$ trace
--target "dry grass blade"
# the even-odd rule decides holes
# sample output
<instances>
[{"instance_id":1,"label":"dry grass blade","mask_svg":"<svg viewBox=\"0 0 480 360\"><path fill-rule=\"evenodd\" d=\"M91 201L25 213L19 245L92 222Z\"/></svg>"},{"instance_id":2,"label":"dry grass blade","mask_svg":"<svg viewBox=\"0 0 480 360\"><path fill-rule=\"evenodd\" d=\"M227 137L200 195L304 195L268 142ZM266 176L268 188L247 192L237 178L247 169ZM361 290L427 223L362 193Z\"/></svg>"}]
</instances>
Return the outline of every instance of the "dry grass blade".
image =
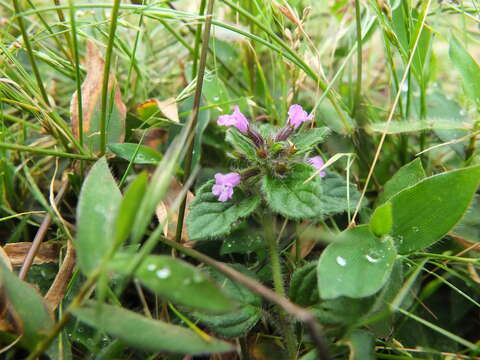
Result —
<instances>
[{"instance_id":1,"label":"dry grass blade","mask_svg":"<svg viewBox=\"0 0 480 360\"><path fill-rule=\"evenodd\" d=\"M52 242L42 243L40 246L33 260L33 264L37 265L40 264L52 262L58 262L59 252L62 246L62 242L54 241L50 241ZM24 262L27 255L29 251L32 246L32 242L18 242L16 243L10 243L5 245L4 250L10 261L12 266L15 267L21 266Z\"/></svg>"}]
</instances>

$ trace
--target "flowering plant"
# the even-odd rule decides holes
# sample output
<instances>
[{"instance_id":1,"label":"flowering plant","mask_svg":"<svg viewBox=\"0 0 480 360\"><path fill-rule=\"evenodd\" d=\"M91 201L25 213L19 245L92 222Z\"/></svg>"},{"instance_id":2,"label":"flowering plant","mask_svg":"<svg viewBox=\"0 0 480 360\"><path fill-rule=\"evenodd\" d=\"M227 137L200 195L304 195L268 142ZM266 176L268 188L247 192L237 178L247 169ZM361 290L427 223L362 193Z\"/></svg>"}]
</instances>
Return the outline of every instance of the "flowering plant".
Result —
<instances>
[{"instance_id":1,"label":"flowering plant","mask_svg":"<svg viewBox=\"0 0 480 360\"><path fill-rule=\"evenodd\" d=\"M250 122L236 105L233 113L220 116L217 121L218 125L228 127L225 138L234 148L233 157L238 161L238 168L227 173L216 173L214 181L209 181L199 189L195 200L192 204L187 222L190 239L201 239L215 237L229 233L237 220L247 217L263 203L273 212L291 219L318 219L333 213L345 211L349 206L353 206L357 194L352 189L351 200L348 204L345 197L338 202L338 194L346 191L345 181L335 172L324 170L324 159L315 153L315 147L329 135L329 129L325 127L312 127L313 114L308 114L299 104L289 106L287 122L281 129L265 124L259 126Z\"/></svg>"}]
</instances>

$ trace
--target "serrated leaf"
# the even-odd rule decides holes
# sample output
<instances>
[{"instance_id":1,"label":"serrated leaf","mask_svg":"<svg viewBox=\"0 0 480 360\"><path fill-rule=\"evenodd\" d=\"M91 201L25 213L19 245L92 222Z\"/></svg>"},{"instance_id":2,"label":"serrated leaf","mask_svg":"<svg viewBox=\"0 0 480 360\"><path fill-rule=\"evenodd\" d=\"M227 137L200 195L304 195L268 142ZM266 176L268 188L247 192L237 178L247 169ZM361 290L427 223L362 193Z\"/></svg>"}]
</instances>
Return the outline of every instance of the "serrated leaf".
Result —
<instances>
[{"instance_id":1,"label":"serrated leaf","mask_svg":"<svg viewBox=\"0 0 480 360\"><path fill-rule=\"evenodd\" d=\"M301 163L297 163L292 168L283 178L270 175L264 176L263 180L262 189L265 194L267 202L273 211L281 214L286 217L294 219L302 219L320 217L324 212L323 203L321 178L318 176L314 177L311 181L305 182L314 172L314 168L309 165Z\"/></svg>"},{"instance_id":2,"label":"serrated leaf","mask_svg":"<svg viewBox=\"0 0 480 360\"><path fill-rule=\"evenodd\" d=\"M324 299L331 299L343 296L358 298L370 296L377 292L385 283L388 279L396 257L396 250L390 237L385 238L381 241L370 232L368 225L362 225L347 230L341 233L336 241L329 245L323 252L318 263L317 275L320 296Z\"/></svg>"},{"instance_id":3,"label":"serrated leaf","mask_svg":"<svg viewBox=\"0 0 480 360\"><path fill-rule=\"evenodd\" d=\"M406 254L429 246L440 239L458 223L468 209L480 181L480 165L439 174L425 179L410 187L405 189L391 198L393 219L393 227L392 232L400 254Z\"/></svg>"},{"instance_id":4,"label":"serrated leaf","mask_svg":"<svg viewBox=\"0 0 480 360\"><path fill-rule=\"evenodd\" d=\"M370 231L375 235L379 237L384 235L389 234L392 228L393 221L392 220L392 206L390 202L388 202L376 208L373 213L369 223Z\"/></svg>"},{"instance_id":5,"label":"serrated leaf","mask_svg":"<svg viewBox=\"0 0 480 360\"><path fill-rule=\"evenodd\" d=\"M137 144L133 143L117 143L115 144L108 144L108 148L115 154L120 157L130 162L130 161L136 164L158 164L162 158L162 154L158 152L147 146Z\"/></svg>"},{"instance_id":6,"label":"serrated leaf","mask_svg":"<svg viewBox=\"0 0 480 360\"><path fill-rule=\"evenodd\" d=\"M290 299L295 303L301 306L307 307L316 304L319 300L317 281L317 262L311 262L294 271L290 284L289 294Z\"/></svg>"},{"instance_id":7,"label":"serrated leaf","mask_svg":"<svg viewBox=\"0 0 480 360\"><path fill-rule=\"evenodd\" d=\"M241 133L236 129L231 129L231 128L227 130L225 140L231 144L234 148L242 153L250 160L255 161L256 159L256 152L255 148L250 139Z\"/></svg>"},{"instance_id":8,"label":"serrated leaf","mask_svg":"<svg viewBox=\"0 0 480 360\"><path fill-rule=\"evenodd\" d=\"M461 74L465 91L467 95L477 106L480 105L480 66L467 51L466 51L458 40L453 35L450 41L449 54L453 64Z\"/></svg>"},{"instance_id":9,"label":"serrated leaf","mask_svg":"<svg viewBox=\"0 0 480 360\"><path fill-rule=\"evenodd\" d=\"M9 302L20 320L19 329L22 333L22 343L29 348L33 348L37 343L45 338L54 325L53 316L45 304L40 294L31 286L20 279L6 267L3 262L0 262L0 282L6 298L2 298L2 303L5 307L5 301ZM2 317L8 318L5 313L6 309L2 309Z\"/></svg>"},{"instance_id":10,"label":"serrated leaf","mask_svg":"<svg viewBox=\"0 0 480 360\"><path fill-rule=\"evenodd\" d=\"M201 270L181 260L167 256L157 255L148 255L138 266L134 275L143 285L163 298L178 304L186 306L193 309L210 312L219 313L230 311L235 307L233 301L226 296ZM118 254L109 264L109 269L121 275L129 275L128 270L130 267L131 254Z\"/></svg>"},{"instance_id":11,"label":"serrated leaf","mask_svg":"<svg viewBox=\"0 0 480 360\"><path fill-rule=\"evenodd\" d=\"M106 159L103 157L94 164L86 178L82 186L77 207L77 235L74 242L77 253L78 264L84 274L89 274L98 267L103 258L113 245L115 240L115 224L117 211L122 199L122 196L114 178L110 172Z\"/></svg>"},{"instance_id":12,"label":"serrated leaf","mask_svg":"<svg viewBox=\"0 0 480 360\"><path fill-rule=\"evenodd\" d=\"M256 209L260 202L260 198L256 195L248 195L238 187L235 188L233 197L225 202L220 202L212 192L212 188L214 181L212 180L203 185L198 191L194 200L192 201L187 219L187 228L190 240L195 240L211 238L226 234L230 232L233 225L236 221L249 215Z\"/></svg>"},{"instance_id":13,"label":"serrated leaf","mask_svg":"<svg viewBox=\"0 0 480 360\"><path fill-rule=\"evenodd\" d=\"M405 165L398 170L392 177L392 178L385 183L383 193L379 197L377 203L379 205L387 201L396 194L404 189L413 185L417 183L426 177L420 158L416 158L416 159Z\"/></svg>"},{"instance_id":14,"label":"serrated leaf","mask_svg":"<svg viewBox=\"0 0 480 360\"><path fill-rule=\"evenodd\" d=\"M313 306L312 311L322 324L344 328L352 326L359 322L368 311L373 303L372 297L360 298L350 298L341 296L337 298L323 301Z\"/></svg>"},{"instance_id":15,"label":"serrated leaf","mask_svg":"<svg viewBox=\"0 0 480 360\"><path fill-rule=\"evenodd\" d=\"M321 127L317 128L312 128L297 134L292 137L291 140L295 145L298 150L297 154L303 154L309 152L318 144L325 140L325 138L330 134L330 129L326 127Z\"/></svg>"},{"instance_id":16,"label":"serrated leaf","mask_svg":"<svg viewBox=\"0 0 480 360\"><path fill-rule=\"evenodd\" d=\"M253 231L250 227L246 227L246 228L234 231L223 240L221 249L219 254L224 255L234 253L247 254L255 251L260 248L266 247L266 244L262 234L260 231Z\"/></svg>"},{"instance_id":17,"label":"serrated leaf","mask_svg":"<svg viewBox=\"0 0 480 360\"><path fill-rule=\"evenodd\" d=\"M87 324L119 339L124 343L144 351L153 352L167 352L194 355L229 352L235 349L229 343L213 338L209 341L204 340L197 334L192 331L182 327L169 324L162 321L150 319L133 312L120 307L104 304L91 302L85 306L75 309L73 312L76 317Z\"/></svg>"},{"instance_id":18,"label":"serrated leaf","mask_svg":"<svg viewBox=\"0 0 480 360\"><path fill-rule=\"evenodd\" d=\"M217 334L228 338L232 338L244 335L256 324L261 317L262 312L261 307L262 302L260 297L244 287L234 282L218 271L210 268L208 274L222 286L222 290L231 298L237 301L239 305L236 311L220 315L214 315L197 312L193 315L209 327ZM256 279L255 274L241 265L235 264L228 264L249 277Z\"/></svg>"}]
</instances>

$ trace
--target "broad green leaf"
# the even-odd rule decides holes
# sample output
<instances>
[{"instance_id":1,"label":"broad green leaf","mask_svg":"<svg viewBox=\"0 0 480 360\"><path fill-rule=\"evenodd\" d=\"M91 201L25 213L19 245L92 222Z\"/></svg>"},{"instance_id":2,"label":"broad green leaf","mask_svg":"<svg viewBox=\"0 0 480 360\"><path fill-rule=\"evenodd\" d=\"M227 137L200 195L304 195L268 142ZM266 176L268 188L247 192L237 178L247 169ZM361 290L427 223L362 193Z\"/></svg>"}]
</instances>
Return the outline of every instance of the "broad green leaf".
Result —
<instances>
[{"instance_id":1,"label":"broad green leaf","mask_svg":"<svg viewBox=\"0 0 480 360\"><path fill-rule=\"evenodd\" d=\"M101 97L103 82L104 61L100 52L93 41L88 40L87 44L86 65L87 75L81 87L82 96L83 136L85 147L94 152L100 151L100 130L101 110L102 102ZM107 100L106 133L107 143L119 143L123 142L125 135L126 106L122 101L120 90L116 79L112 72L109 77ZM72 97L70 108L72 126L74 135L78 138L80 132L77 94L75 93Z\"/></svg>"},{"instance_id":2,"label":"broad green leaf","mask_svg":"<svg viewBox=\"0 0 480 360\"><path fill-rule=\"evenodd\" d=\"M20 329L23 333L22 342L27 347L32 348L47 335L54 325L53 316L48 309L41 296L32 286L21 280L13 273L0 260L0 282L3 290L6 296L6 300L8 300L21 321ZM7 314L2 313L3 317Z\"/></svg>"},{"instance_id":3,"label":"broad green leaf","mask_svg":"<svg viewBox=\"0 0 480 360\"><path fill-rule=\"evenodd\" d=\"M225 113L229 111L231 106L229 103L230 98L229 97L228 91L225 85L222 81L216 74L212 74L212 76L206 76L204 79L202 93L205 98L209 104L213 105L217 105L221 107Z\"/></svg>"},{"instance_id":4,"label":"broad green leaf","mask_svg":"<svg viewBox=\"0 0 480 360\"><path fill-rule=\"evenodd\" d=\"M341 342L346 344L349 346L350 350L349 360L375 360L376 358L374 349L375 347L375 340L374 336L370 333L366 331L358 329L354 329L344 340L343 338Z\"/></svg>"},{"instance_id":5,"label":"broad green leaf","mask_svg":"<svg viewBox=\"0 0 480 360\"><path fill-rule=\"evenodd\" d=\"M330 134L330 129L326 127L320 127L318 128L314 128L306 130L293 136L292 136L291 140L295 145L298 150L297 154L303 154L309 152L318 144L325 140L325 138Z\"/></svg>"},{"instance_id":6,"label":"broad green leaf","mask_svg":"<svg viewBox=\"0 0 480 360\"><path fill-rule=\"evenodd\" d=\"M134 222L139 207L146 192L148 181L148 172L141 172L136 178L128 187L120 204L116 222L116 243L119 244L124 242L128 237L131 231L131 228Z\"/></svg>"},{"instance_id":7,"label":"broad green leaf","mask_svg":"<svg viewBox=\"0 0 480 360\"><path fill-rule=\"evenodd\" d=\"M357 189L355 184L353 183L348 184L344 177L333 171L326 169L326 176L321 180L323 193L322 194L322 214L325 216L354 210L360 198L360 194ZM363 201L362 206L367 202ZM347 194L351 195L348 198Z\"/></svg>"},{"instance_id":8,"label":"broad green leaf","mask_svg":"<svg viewBox=\"0 0 480 360\"><path fill-rule=\"evenodd\" d=\"M416 159L400 168L392 177L392 178L385 183L383 193L379 197L377 203L379 205L387 201L396 194L404 189L413 185L417 183L426 177L420 158L416 158Z\"/></svg>"},{"instance_id":9,"label":"broad green leaf","mask_svg":"<svg viewBox=\"0 0 480 360\"><path fill-rule=\"evenodd\" d=\"M319 293L322 299L332 299L341 296L356 298L366 297L374 294L382 287L389 278L396 256L396 250L390 237L386 237L381 241L370 232L368 225L363 225L347 230L340 234L337 240L326 248L320 258L317 269Z\"/></svg>"},{"instance_id":10,"label":"broad green leaf","mask_svg":"<svg viewBox=\"0 0 480 360\"><path fill-rule=\"evenodd\" d=\"M439 174L425 179L413 186L405 189L391 198L393 219L393 228L392 232L400 254L406 254L429 246L440 239L458 223L465 213L474 196L480 181L480 166L474 166Z\"/></svg>"},{"instance_id":11,"label":"broad green leaf","mask_svg":"<svg viewBox=\"0 0 480 360\"><path fill-rule=\"evenodd\" d=\"M461 74L465 91L467 95L477 106L480 105L480 66L467 51L466 51L458 40L452 36L450 43L449 54L453 64Z\"/></svg>"},{"instance_id":12,"label":"broad green leaf","mask_svg":"<svg viewBox=\"0 0 480 360\"><path fill-rule=\"evenodd\" d=\"M273 211L281 214L286 217L294 219L311 218L320 217L323 213L321 177L317 176L310 181L305 182L314 172L314 168L307 164L299 163L294 165L290 171L283 177L276 177L272 175L268 175L264 176L262 189L266 197L267 202Z\"/></svg>"},{"instance_id":13,"label":"broad green leaf","mask_svg":"<svg viewBox=\"0 0 480 360\"><path fill-rule=\"evenodd\" d=\"M245 227L244 229L240 229L233 232L223 239L220 254L224 255L233 253L248 254L253 252L260 248L265 248L266 244L263 235L260 231L256 231L249 227Z\"/></svg>"},{"instance_id":14,"label":"broad green leaf","mask_svg":"<svg viewBox=\"0 0 480 360\"><path fill-rule=\"evenodd\" d=\"M373 300L372 297L360 298L350 298L342 296L337 298L322 301L312 307L313 312L321 324L337 327L341 330L335 333L338 335L342 335L344 329L348 329L361 321L363 316L367 313L373 304Z\"/></svg>"},{"instance_id":15,"label":"broad green leaf","mask_svg":"<svg viewBox=\"0 0 480 360\"><path fill-rule=\"evenodd\" d=\"M428 118L424 120L395 121L389 123L385 122L381 122L373 123L368 126L368 130L383 133L387 129L386 134L396 134L425 131L426 130L462 130L464 131L471 126L467 123L463 123L453 119L435 118Z\"/></svg>"},{"instance_id":16,"label":"broad green leaf","mask_svg":"<svg viewBox=\"0 0 480 360\"><path fill-rule=\"evenodd\" d=\"M194 200L191 204L189 214L187 218L187 227L190 240L195 240L211 238L226 234L230 232L233 225L236 221L249 215L256 209L260 202L260 198L256 195L251 194L247 194L239 187L234 188L234 196L226 202L220 202L212 192L212 187L215 181L209 181L199 189Z\"/></svg>"},{"instance_id":17,"label":"broad green leaf","mask_svg":"<svg viewBox=\"0 0 480 360\"><path fill-rule=\"evenodd\" d=\"M111 151L118 156L130 162L130 161L136 164L157 164L162 159L162 155L158 152L147 146L137 144L133 143L117 143L115 144L109 144L108 146Z\"/></svg>"},{"instance_id":18,"label":"broad green leaf","mask_svg":"<svg viewBox=\"0 0 480 360\"><path fill-rule=\"evenodd\" d=\"M376 208L370 220L369 227L370 225L370 231L375 235L379 237L384 235L389 234L392 228L392 206L390 202L388 202Z\"/></svg>"},{"instance_id":19,"label":"broad green leaf","mask_svg":"<svg viewBox=\"0 0 480 360\"><path fill-rule=\"evenodd\" d=\"M226 133L226 141L230 143L236 150L244 154L248 159L253 161L256 160L256 152L255 148L250 139L241 133L236 129L229 128Z\"/></svg>"},{"instance_id":20,"label":"broad green leaf","mask_svg":"<svg viewBox=\"0 0 480 360\"><path fill-rule=\"evenodd\" d=\"M122 199L122 197L115 180L110 172L106 159L103 157L94 164L86 178L82 186L77 207L77 235L74 242L75 247L77 251L77 258L80 269L87 275L99 266L102 259L106 255L113 245L115 240L115 224L117 212Z\"/></svg>"},{"instance_id":21,"label":"broad green leaf","mask_svg":"<svg viewBox=\"0 0 480 360\"><path fill-rule=\"evenodd\" d=\"M471 242L480 242L480 196L476 195L465 215L462 219L457 225L451 232L452 233L465 239Z\"/></svg>"},{"instance_id":22,"label":"broad green leaf","mask_svg":"<svg viewBox=\"0 0 480 360\"><path fill-rule=\"evenodd\" d=\"M159 255L149 255L140 263L134 275L142 284L152 291L164 298L177 304L183 305L193 309L210 312L222 313L234 309L234 303L228 298L224 294L201 270L181 260L167 256ZM109 263L109 268L118 274L129 275L128 270L130 267L131 254L119 254Z\"/></svg>"},{"instance_id":23,"label":"broad green leaf","mask_svg":"<svg viewBox=\"0 0 480 360\"><path fill-rule=\"evenodd\" d=\"M232 338L244 335L256 324L261 317L262 313L261 304L261 297L253 293L249 290L228 278L217 270L209 269L209 275L221 285L224 292L230 297L238 302L239 306L235 311L225 314L217 315L195 312L193 315L210 328L217 334L228 338ZM244 267L240 265L232 264L228 264L249 277L256 279L255 274Z\"/></svg>"},{"instance_id":24,"label":"broad green leaf","mask_svg":"<svg viewBox=\"0 0 480 360\"><path fill-rule=\"evenodd\" d=\"M319 300L317 280L317 262L310 262L295 271L292 276L289 291L289 298L295 303L304 307L316 304Z\"/></svg>"},{"instance_id":25,"label":"broad green leaf","mask_svg":"<svg viewBox=\"0 0 480 360\"><path fill-rule=\"evenodd\" d=\"M144 351L153 352L167 352L194 355L228 352L234 350L231 345L223 341L213 338L209 341L204 340L197 334L192 331L182 327L166 323L162 321L147 318L133 312L117 306L90 302L85 306L75 309L73 312L76 317L87 324L121 340L124 343Z\"/></svg>"}]
</instances>

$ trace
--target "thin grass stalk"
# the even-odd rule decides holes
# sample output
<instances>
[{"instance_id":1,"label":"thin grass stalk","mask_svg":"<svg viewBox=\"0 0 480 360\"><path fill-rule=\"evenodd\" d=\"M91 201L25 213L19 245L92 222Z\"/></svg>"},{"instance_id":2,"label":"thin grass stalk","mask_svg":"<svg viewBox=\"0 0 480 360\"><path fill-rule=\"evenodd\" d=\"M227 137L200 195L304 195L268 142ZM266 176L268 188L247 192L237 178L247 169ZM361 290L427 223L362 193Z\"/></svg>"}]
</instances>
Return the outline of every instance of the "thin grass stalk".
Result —
<instances>
[{"instance_id":1,"label":"thin grass stalk","mask_svg":"<svg viewBox=\"0 0 480 360\"><path fill-rule=\"evenodd\" d=\"M192 113L192 122L189 130L192 137L192 139L189 145L186 155L184 170L184 179L189 179L192 170L193 146L194 148L196 127L199 111L204 77L211 29L214 0L208 0L207 11L207 16L203 33L202 45L201 49L199 65ZM178 243L181 239L186 206L186 197L185 197L180 207L178 217L176 233L175 239Z\"/></svg>"},{"instance_id":2,"label":"thin grass stalk","mask_svg":"<svg viewBox=\"0 0 480 360\"><path fill-rule=\"evenodd\" d=\"M115 39L115 35L120 5L120 0L114 0L111 17L111 22L108 41L106 52L104 69L103 74L103 79L101 99L101 106L100 129L100 153L101 155L105 154L106 150L106 141L107 137L106 130L107 103L108 89L110 70L110 66L112 54L113 47Z\"/></svg>"},{"instance_id":3,"label":"thin grass stalk","mask_svg":"<svg viewBox=\"0 0 480 360\"><path fill-rule=\"evenodd\" d=\"M48 95L42 81L37 64L36 63L30 41L28 33L27 33L23 19L23 16L18 16L17 20L22 36L26 49L27 54L37 83L37 85L40 91L42 98L46 105L50 107L50 102L48 98ZM17 15L21 13L21 8L18 0L13 0L14 10Z\"/></svg>"}]
</instances>

